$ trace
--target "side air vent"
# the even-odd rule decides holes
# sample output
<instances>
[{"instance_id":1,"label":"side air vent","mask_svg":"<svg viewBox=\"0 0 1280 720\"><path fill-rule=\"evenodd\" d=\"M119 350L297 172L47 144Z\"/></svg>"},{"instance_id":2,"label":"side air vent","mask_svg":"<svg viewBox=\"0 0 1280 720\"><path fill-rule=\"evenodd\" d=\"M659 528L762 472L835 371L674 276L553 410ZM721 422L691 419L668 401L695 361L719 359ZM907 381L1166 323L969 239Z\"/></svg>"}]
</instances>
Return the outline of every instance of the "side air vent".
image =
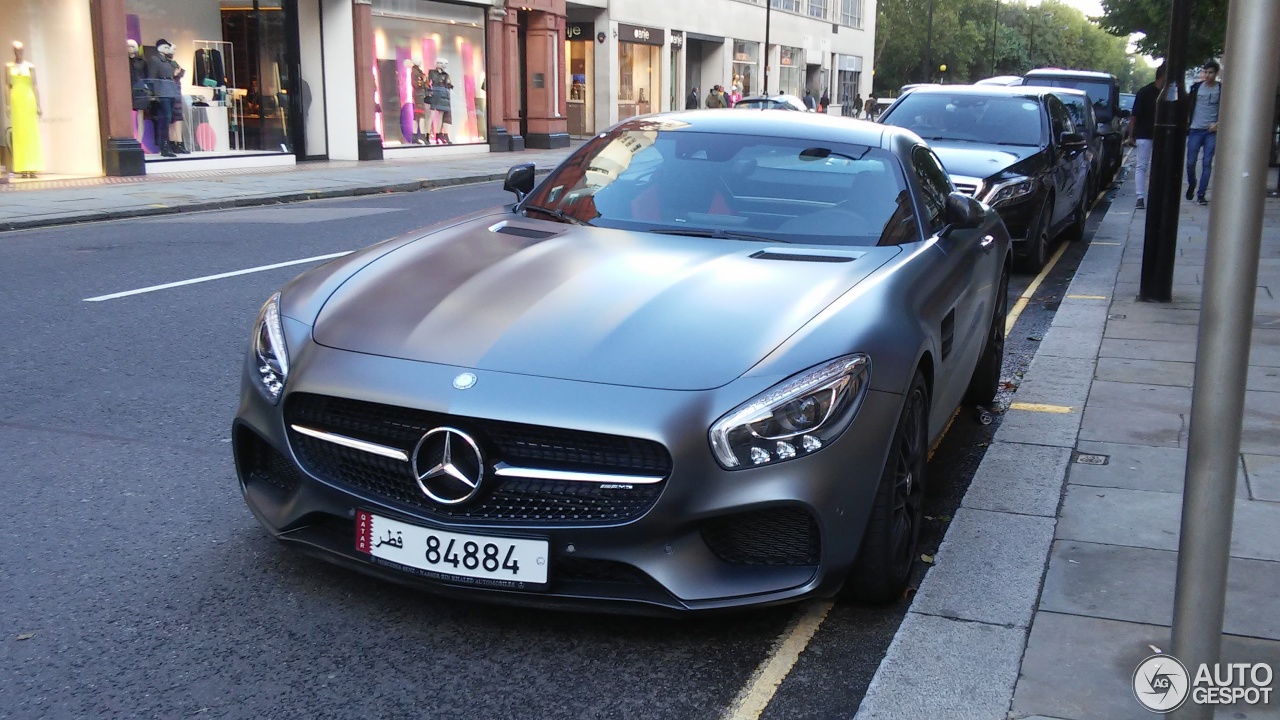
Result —
<instances>
[{"instance_id":1,"label":"side air vent","mask_svg":"<svg viewBox=\"0 0 1280 720\"><path fill-rule=\"evenodd\" d=\"M951 309L943 319L940 327L941 341L941 352L942 358L945 362L951 351L954 340L954 332L955 310Z\"/></svg>"},{"instance_id":2,"label":"side air vent","mask_svg":"<svg viewBox=\"0 0 1280 720\"><path fill-rule=\"evenodd\" d=\"M504 221L491 226L489 230L496 233L507 234L520 237L539 240L549 238L559 233L528 228L510 224Z\"/></svg>"},{"instance_id":3,"label":"side air vent","mask_svg":"<svg viewBox=\"0 0 1280 720\"><path fill-rule=\"evenodd\" d=\"M750 257L754 259L822 263L848 263L858 258L861 253L811 252L792 251L775 249L767 249L753 253Z\"/></svg>"}]
</instances>

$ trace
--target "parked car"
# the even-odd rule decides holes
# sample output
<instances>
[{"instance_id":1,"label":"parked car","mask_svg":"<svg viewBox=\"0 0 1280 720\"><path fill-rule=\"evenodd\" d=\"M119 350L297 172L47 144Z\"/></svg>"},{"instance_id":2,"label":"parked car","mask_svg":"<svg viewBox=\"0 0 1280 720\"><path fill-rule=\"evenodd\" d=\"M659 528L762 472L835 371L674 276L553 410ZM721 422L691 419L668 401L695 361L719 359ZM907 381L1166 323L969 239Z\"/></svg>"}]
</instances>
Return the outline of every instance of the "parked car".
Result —
<instances>
[{"instance_id":1,"label":"parked car","mask_svg":"<svg viewBox=\"0 0 1280 720\"><path fill-rule=\"evenodd\" d=\"M952 85L920 87L901 97L879 120L883 123L907 128L929 142L960 189L998 210L1014 240L1015 250L1026 270L1039 271L1046 263L1051 242L1064 231L1072 238L1082 237L1088 209L1087 189L1089 165L1085 138L1078 133L1065 106L1050 88Z\"/></svg>"},{"instance_id":2,"label":"parked car","mask_svg":"<svg viewBox=\"0 0 1280 720\"><path fill-rule=\"evenodd\" d=\"M1120 93L1119 107L1121 111L1122 118L1121 127L1121 138L1128 137L1129 124L1136 98L1136 93L1124 93Z\"/></svg>"},{"instance_id":3,"label":"parked car","mask_svg":"<svg viewBox=\"0 0 1280 720\"><path fill-rule=\"evenodd\" d=\"M1022 84L1022 76L1013 75L1011 76L997 76L976 81L974 85L986 85L1009 86L1013 86Z\"/></svg>"},{"instance_id":4,"label":"parked car","mask_svg":"<svg viewBox=\"0 0 1280 720\"><path fill-rule=\"evenodd\" d=\"M1104 141L1097 129L1097 123L1091 100L1085 91L1063 88L1052 91L1064 103L1078 132L1083 135L1089 148L1090 170L1087 186L1088 203L1090 208L1097 197L1105 171L1104 162L1105 154Z\"/></svg>"},{"instance_id":5,"label":"parked car","mask_svg":"<svg viewBox=\"0 0 1280 720\"><path fill-rule=\"evenodd\" d=\"M732 106L737 109L771 109L792 110L806 112L811 112L801 98L787 94L769 96L760 96L744 97Z\"/></svg>"},{"instance_id":6,"label":"parked car","mask_svg":"<svg viewBox=\"0 0 1280 720\"><path fill-rule=\"evenodd\" d=\"M1110 185L1121 165L1123 157L1124 128L1123 122L1128 113L1120 108L1120 96L1118 79L1113 75L1100 72L1054 68L1043 68L1030 71L1024 76L1023 85L1032 86L1073 88L1085 91L1091 98L1098 124L1098 134L1103 138L1104 156L1104 173L1102 179L1102 187Z\"/></svg>"},{"instance_id":7,"label":"parked car","mask_svg":"<svg viewBox=\"0 0 1280 720\"><path fill-rule=\"evenodd\" d=\"M1003 353L1010 242L999 215L956 190L933 152L911 132L821 114L704 111L633 118L591 138L536 186L531 163L511 168L506 184L520 201L353 252L293 279L263 305L252 334L232 436L239 481L246 503L270 534L293 548L378 577L467 598L544 606L679 612L774 604L844 592L873 602L900 599L916 557L929 449L961 402L989 402L997 390Z\"/></svg>"}]
</instances>

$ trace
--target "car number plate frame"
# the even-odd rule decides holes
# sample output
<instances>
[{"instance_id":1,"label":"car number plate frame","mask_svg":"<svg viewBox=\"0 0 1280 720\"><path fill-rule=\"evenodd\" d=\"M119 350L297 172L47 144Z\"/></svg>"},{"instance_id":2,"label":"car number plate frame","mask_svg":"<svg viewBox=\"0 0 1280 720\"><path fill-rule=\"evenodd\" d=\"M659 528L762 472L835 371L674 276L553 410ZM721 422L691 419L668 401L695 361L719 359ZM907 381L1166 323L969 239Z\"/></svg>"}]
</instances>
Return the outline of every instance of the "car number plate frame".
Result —
<instances>
[{"instance_id":1,"label":"car number plate frame","mask_svg":"<svg viewBox=\"0 0 1280 720\"><path fill-rule=\"evenodd\" d=\"M541 539L486 535L445 531L405 522L363 509L356 512L356 551L366 555L374 563L391 567L413 574L453 584L527 591L546 590L549 584L549 540Z\"/></svg>"}]
</instances>

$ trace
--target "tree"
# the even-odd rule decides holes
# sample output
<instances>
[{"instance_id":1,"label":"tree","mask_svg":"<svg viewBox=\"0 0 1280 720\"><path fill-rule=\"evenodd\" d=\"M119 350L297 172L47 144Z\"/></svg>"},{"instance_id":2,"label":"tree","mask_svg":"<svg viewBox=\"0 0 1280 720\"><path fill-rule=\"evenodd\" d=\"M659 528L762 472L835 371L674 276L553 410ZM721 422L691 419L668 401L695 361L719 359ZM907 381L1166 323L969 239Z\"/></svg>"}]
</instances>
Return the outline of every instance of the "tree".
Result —
<instances>
[{"instance_id":1,"label":"tree","mask_svg":"<svg viewBox=\"0 0 1280 720\"><path fill-rule=\"evenodd\" d=\"M1166 56L1172 0L1101 0L1104 12L1099 20L1102 27L1108 31L1123 36L1140 33L1144 36L1136 42L1138 52L1161 58ZM1191 0L1191 28L1188 43L1187 67L1193 67L1207 59L1218 57L1223 53L1225 40L1228 0Z\"/></svg>"}]
</instances>

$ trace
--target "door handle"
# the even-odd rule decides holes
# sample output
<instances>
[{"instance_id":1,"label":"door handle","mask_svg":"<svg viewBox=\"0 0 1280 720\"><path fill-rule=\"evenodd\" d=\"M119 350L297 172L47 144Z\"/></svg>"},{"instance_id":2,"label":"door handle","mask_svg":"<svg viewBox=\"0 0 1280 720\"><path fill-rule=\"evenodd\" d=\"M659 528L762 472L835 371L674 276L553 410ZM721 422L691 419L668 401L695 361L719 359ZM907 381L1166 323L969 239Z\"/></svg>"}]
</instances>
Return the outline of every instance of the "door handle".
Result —
<instances>
[{"instance_id":1,"label":"door handle","mask_svg":"<svg viewBox=\"0 0 1280 720\"><path fill-rule=\"evenodd\" d=\"M995 238L991 235L985 235L980 242L980 247L984 250L989 250L993 247L995 242Z\"/></svg>"}]
</instances>

